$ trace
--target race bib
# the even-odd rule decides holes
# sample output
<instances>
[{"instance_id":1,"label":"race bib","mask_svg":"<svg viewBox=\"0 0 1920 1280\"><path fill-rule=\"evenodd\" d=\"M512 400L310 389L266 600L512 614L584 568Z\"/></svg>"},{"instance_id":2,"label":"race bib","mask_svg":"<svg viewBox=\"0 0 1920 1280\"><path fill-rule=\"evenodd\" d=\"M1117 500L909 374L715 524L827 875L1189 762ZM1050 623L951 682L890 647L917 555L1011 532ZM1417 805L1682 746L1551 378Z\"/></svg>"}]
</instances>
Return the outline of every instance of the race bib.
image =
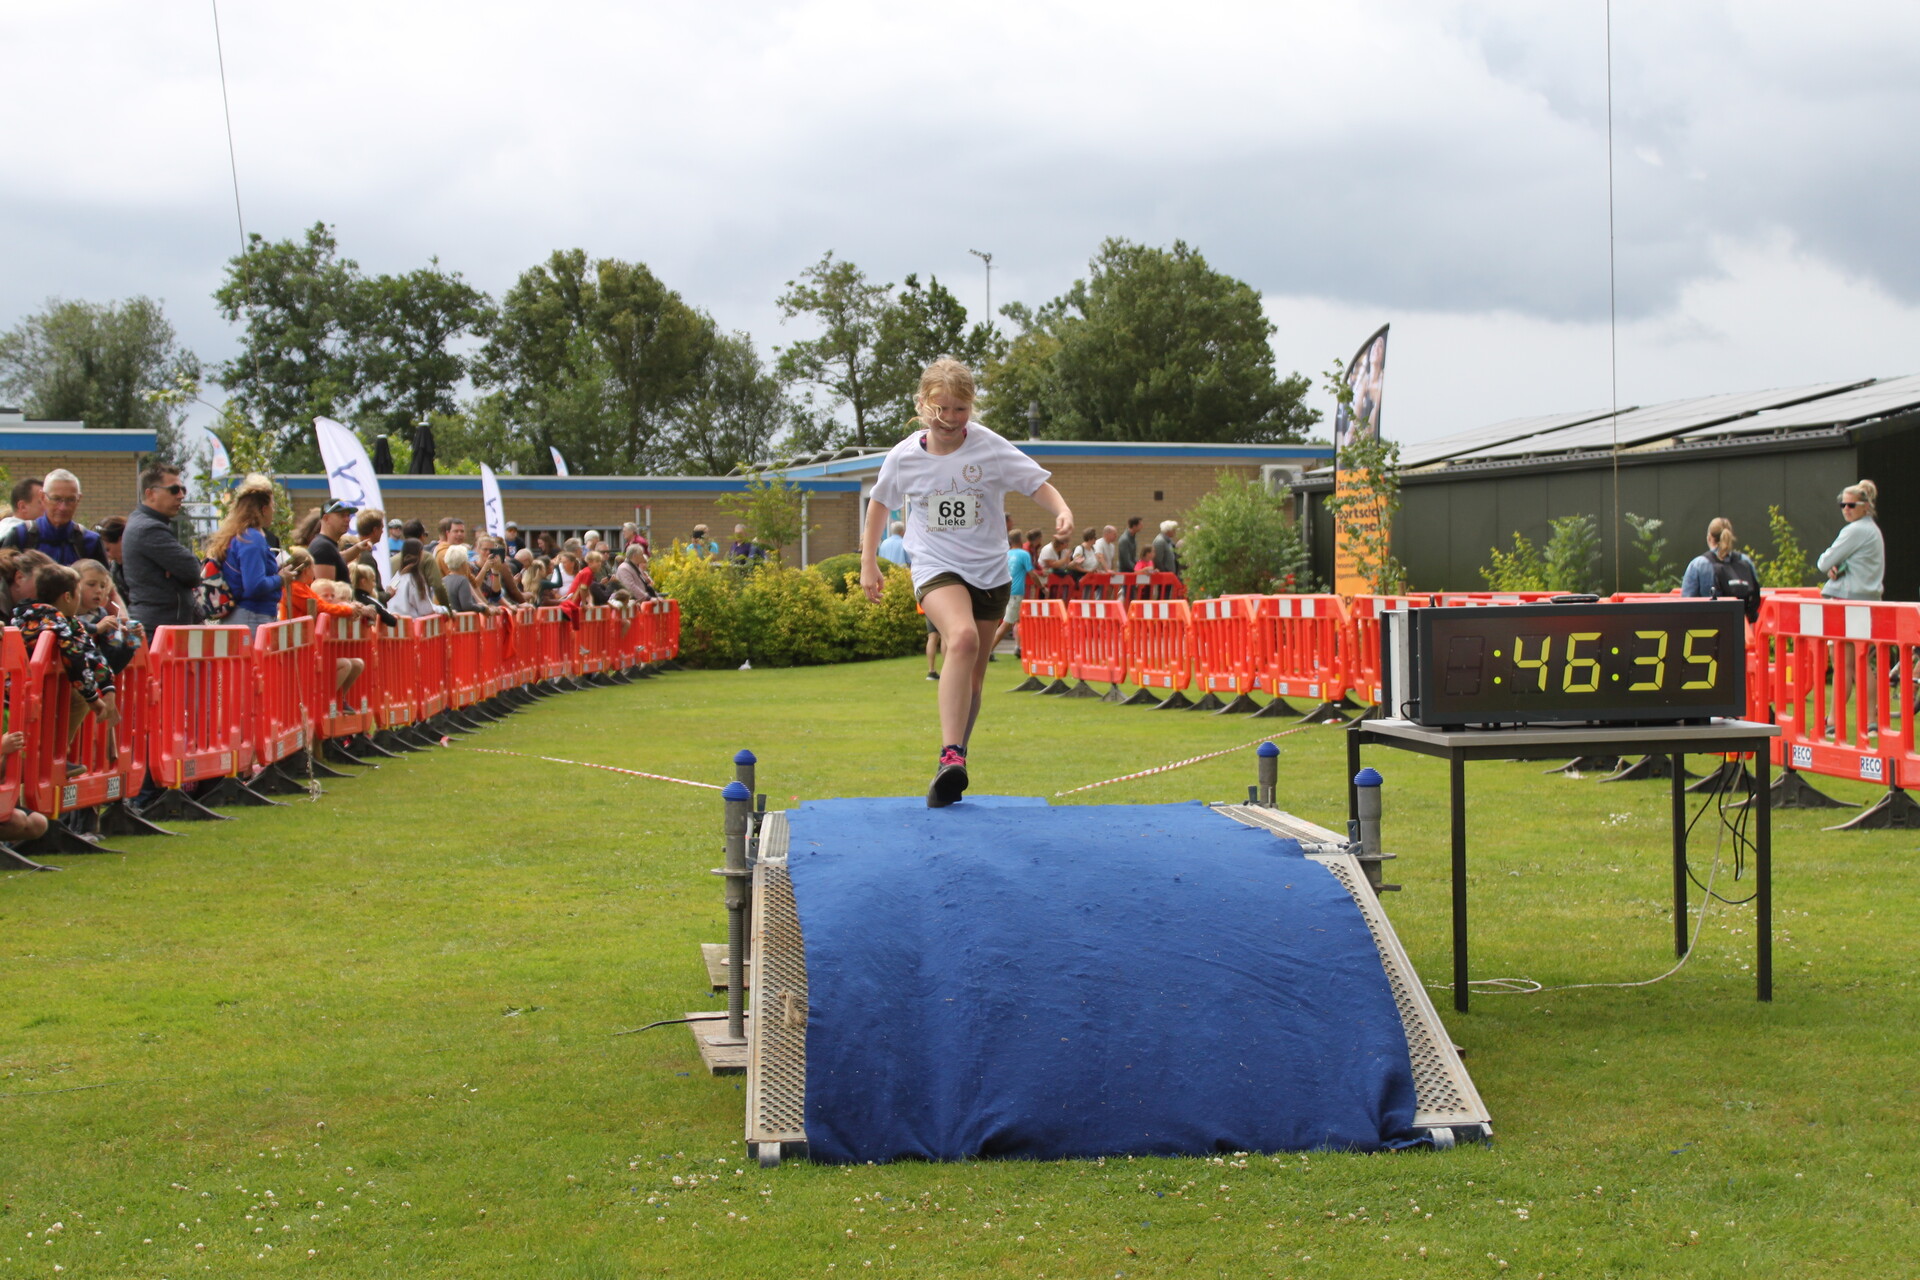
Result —
<instances>
[{"instance_id":1,"label":"race bib","mask_svg":"<svg viewBox=\"0 0 1920 1280\"><path fill-rule=\"evenodd\" d=\"M980 525L983 505L980 496L964 494L950 494L930 497L927 503L927 524L930 531L939 532L965 530Z\"/></svg>"}]
</instances>

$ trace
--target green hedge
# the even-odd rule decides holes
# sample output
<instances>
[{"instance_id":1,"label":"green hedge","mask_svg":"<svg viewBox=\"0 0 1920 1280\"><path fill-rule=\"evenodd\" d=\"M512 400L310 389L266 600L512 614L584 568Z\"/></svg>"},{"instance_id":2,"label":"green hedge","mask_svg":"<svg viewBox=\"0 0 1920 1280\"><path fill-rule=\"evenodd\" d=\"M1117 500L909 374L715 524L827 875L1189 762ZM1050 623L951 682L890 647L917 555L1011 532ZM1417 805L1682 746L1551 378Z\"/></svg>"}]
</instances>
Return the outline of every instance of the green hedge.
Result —
<instances>
[{"instance_id":1,"label":"green hedge","mask_svg":"<svg viewBox=\"0 0 1920 1280\"><path fill-rule=\"evenodd\" d=\"M678 544L651 560L651 572L661 591L679 601L681 614L681 662L693 667L737 667L744 661L771 667L811 665L899 656L919 651L924 645L925 628L917 611L907 569L888 565L880 602L870 603L857 586L858 557L835 557L809 570L797 570L770 560L743 574L689 555ZM837 561L853 561L837 572L838 582L827 576ZM856 577L851 585L844 580L849 569Z\"/></svg>"}]
</instances>

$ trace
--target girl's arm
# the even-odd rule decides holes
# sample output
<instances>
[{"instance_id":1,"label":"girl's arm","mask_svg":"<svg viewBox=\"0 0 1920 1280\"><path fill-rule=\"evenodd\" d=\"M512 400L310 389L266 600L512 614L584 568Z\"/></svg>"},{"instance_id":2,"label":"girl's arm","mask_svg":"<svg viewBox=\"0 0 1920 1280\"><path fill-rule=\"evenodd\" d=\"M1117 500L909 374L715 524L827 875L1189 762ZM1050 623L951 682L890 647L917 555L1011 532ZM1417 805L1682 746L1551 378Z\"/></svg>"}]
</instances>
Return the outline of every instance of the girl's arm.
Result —
<instances>
[{"instance_id":1,"label":"girl's arm","mask_svg":"<svg viewBox=\"0 0 1920 1280\"><path fill-rule=\"evenodd\" d=\"M861 561L860 579L862 589L871 602L877 602L881 594L883 579L878 566L877 550L886 522L888 508L877 499L871 499L864 522L860 549Z\"/></svg>"},{"instance_id":2,"label":"girl's arm","mask_svg":"<svg viewBox=\"0 0 1920 1280\"><path fill-rule=\"evenodd\" d=\"M1043 484L1030 495L1035 502L1055 516L1055 532L1059 535L1071 537L1075 528L1073 515L1064 498L1050 482Z\"/></svg>"}]
</instances>

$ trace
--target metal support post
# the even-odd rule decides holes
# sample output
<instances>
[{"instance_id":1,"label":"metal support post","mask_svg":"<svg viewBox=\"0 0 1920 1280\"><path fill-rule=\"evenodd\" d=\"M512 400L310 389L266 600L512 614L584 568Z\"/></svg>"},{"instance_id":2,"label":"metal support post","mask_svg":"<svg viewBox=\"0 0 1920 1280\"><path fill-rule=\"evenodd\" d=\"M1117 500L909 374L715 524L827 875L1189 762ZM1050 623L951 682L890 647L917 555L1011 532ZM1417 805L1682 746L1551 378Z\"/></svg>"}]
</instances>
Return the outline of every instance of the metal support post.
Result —
<instances>
[{"instance_id":1,"label":"metal support post","mask_svg":"<svg viewBox=\"0 0 1920 1280\"><path fill-rule=\"evenodd\" d=\"M751 793L744 784L736 780L725 787L722 793L725 806L725 866L715 872L724 878L724 899L728 914L728 996L727 1033L725 1039L713 1038L718 1043L745 1044L745 964L747 879L750 873L747 863L747 836L751 821Z\"/></svg>"},{"instance_id":2,"label":"metal support post","mask_svg":"<svg viewBox=\"0 0 1920 1280\"><path fill-rule=\"evenodd\" d=\"M1276 744L1263 741L1256 750L1257 760L1257 793L1255 803L1270 808L1275 807L1277 783L1277 758L1280 752Z\"/></svg>"}]
</instances>

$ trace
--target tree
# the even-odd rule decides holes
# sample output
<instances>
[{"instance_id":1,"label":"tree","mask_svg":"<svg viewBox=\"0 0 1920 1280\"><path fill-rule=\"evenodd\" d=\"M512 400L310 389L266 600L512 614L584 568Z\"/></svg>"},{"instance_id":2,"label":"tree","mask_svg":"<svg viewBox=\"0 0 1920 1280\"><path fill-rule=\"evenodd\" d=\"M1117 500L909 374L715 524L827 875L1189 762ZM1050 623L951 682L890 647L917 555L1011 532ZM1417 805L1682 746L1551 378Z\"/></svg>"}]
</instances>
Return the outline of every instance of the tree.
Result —
<instances>
[{"instance_id":1,"label":"tree","mask_svg":"<svg viewBox=\"0 0 1920 1280\"><path fill-rule=\"evenodd\" d=\"M1276 378L1268 323L1258 293L1245 283L1213 270L1198 251L1177 240L1171 249L1157 249L1115 238L1105 241L1090 265L1090 275L1035 313L1011 306L1002 311L1026 330L988 371L993 410L1004 429L1022 396L1040 402L1044 434L1053 438L1126 441L1277 442L1297 440L1319 416L1301 403L1309 384L1303 376Z\"/></svg>"},{"instance_id":2,"label":"tree","mask_svg":"<svg viewBox=\"0 0 1920 1280\"><path fill-rule=\"evenodd\" d=\"M884 438L890 443L904 433L904 423L892 432L884 419L884 408L897 394L890 386L877 349L891 284L872 284L854 263L836 260L830 249L819 262L803 270L776 301L785 320L805 315L816 319L824 329L819 337L798 341L778 351L777 374L784 383L809 385L827 394L829 417L843 410L852 413L852 442L863 447Z\"/></svg>"},{"instance_id":3,"label":"tree","mask_svg":"<svg viewBox=\"0 0 1920 1280\"><path fill-rule=\"evenodd\" d=\"M746 492L723 501L721 508L747 526L752 540L776 558L783 547L797 547L804 532L810 532L812 527L805 524L805 496L799 486L773 474L749 473Z\"/></svg>"},{"instance_id":4,"label":"tree","mask_svg":"<svg viewBox=\"0 0 1920 1280\"><path fill-rule=\"evenodd\" d=\"M690 474L723 475L737 468L750 471L770 460L773 439L790 424L794 410L777 379L766 371L747 333L737 332L716 336L683 409L675 446L677 469Z\"/></svg>"},{"instance_id":5,"label":"tree","mask_svg":"<svg viewBox=\"0 0 1920 1280\"><path fill-rule=\"evenodd\" d=\"M455 412L455 391L470 375L470 359L452 349L457 341L484 332L493 318L489 298L455 273L443 272L436 257L429 266L400 276L382 275L353 282L347 333L355 403L352 414L363 434L385 433L397 438L409 436L412 426L425 416Z\"/></svg>"},{"instance_id":6,"label":"tree","mask_svg":"<svg viewBox=\"0 0 1920 1280\"><path fill-rule=\"evenodd\" d=\"M283 465L314 468L320 459L309 427L314 416L349 417L358 392L350 329L357 305L358 266L353 260L341 258L331 227L317 221L300 240L269 243L256 233L249 236L247 250L229 261L226 278L213 295L224 318L245 325L240 354L219 366L216 375L240 411L270 435Z\"/></svg>"},{"instance_id":7,"label":"tree","mask_svg":"<svg viewBox=\"0 0 1920 1280\"><path fill-rule=\"evenodd\" d=\"M1236 594L1267 594L1307 590L1307 554L1287 508L1286 493L1275 493L1259 481L1223 472L1214 488L1187 512L1188 534L1180 551L1188 593L1196 598Z\"/></svg>"},{"instance_id":8,"label":"tree","mask_svg":"<svg viewBox=\"0 0 1920 1280\"><path fill-rule=\"evenodd\" d=\"M609 259L590 261L583 250L556 251L545 264L526 270L501 302L499 315L481 355L478 380L500 392L502 419L542 457L554 445L583 473L629 474L666 469L675 457L680 416L687 401L699 390L702 371L718 338L712 319L692 308L641 264Z\"/></svg>"},{"instance_id":9,"label":"tree","mask_svg":"<svg viewBox=\"0 0 1920 1280\"><path fill-rule=\"evenodd\" d=\"M881 405L876 424L878 443L892 443L909 431L916 416L916 400L921 372L936 359L953 358L979 371L1001 356L1006 342L989 323L968 324L967 309L933 276L922 286L916 274L908 274L896 299L880 315L875 343L873 383Z\"/></svg>"},{"instance_id":10,"label":"tree","mask_svg":"<svg viewBox=\"0 0 1920 1280\"><path fill-rule=\"evenodd\" d=\"M1801 544L1791 523L1782 513L1778 505L1768 505L1768 523L1774 554L1767 555L1748 545L1744 551L1754 563L1759 582L1765 587L1795 587L1809 585L1815 579L1814 563Z\"/></svg>"},{"instance_id":11,"label":"tree","mask_svg":"<svg viewBox=\"0 0 1920 1280\"><path fill-rule=\"evenodd\" d=\"M52 298L44 309L0 335L0 393L17 400L29 417L84 422L87 427L152 431L158 436L157 451L163 456L177 456L180 408L166 397L151 394L184 385L197 390L203 372L198 358L182 345L158 302L137 296L126 301L101 304Z\"/></svg>"}]
</instances>

